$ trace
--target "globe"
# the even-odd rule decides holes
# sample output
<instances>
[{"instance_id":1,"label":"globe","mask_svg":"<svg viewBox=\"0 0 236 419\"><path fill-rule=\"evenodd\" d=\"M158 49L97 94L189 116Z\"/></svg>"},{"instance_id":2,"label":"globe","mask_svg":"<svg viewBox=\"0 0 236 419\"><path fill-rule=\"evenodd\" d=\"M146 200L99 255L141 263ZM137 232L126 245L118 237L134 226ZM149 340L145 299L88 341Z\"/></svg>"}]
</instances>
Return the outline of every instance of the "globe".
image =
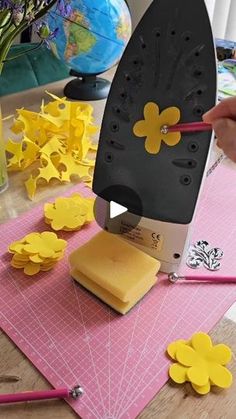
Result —
<instances>
[{"instance_id":1,"label":"globe","mask_svg":"<svg viewBox=\"0 0 236 419\"><path fill-rule=\"evenodd\" d=\"M127 4L125 0L71 0L70 4L71 12L65 17L61 16L59 10L55 9L48 14L47 21L51 31L57 30L57 36L49 43L54 54L68 66L73 70L72 74L83 78L83 82L87 80L88 84L90 80L90 88L95 87L94 94L95 90L104 89L104 83L99 86L99 79L94 80L94 76L102 73L114 66L120 59L130 38L132 29L130 12ZM107 85L102 95L103 97L107 95ZM86 97L85 89L81 81L80 88L84 91ZM87 91L87 97L92 95ZM89 80L88 76L93 76ZM82 94L83 92L78 92L78 94ZM89 100L94 97L88 97ZM77 88L79 87L77 82Z\"/></svg>"}]
</instances>

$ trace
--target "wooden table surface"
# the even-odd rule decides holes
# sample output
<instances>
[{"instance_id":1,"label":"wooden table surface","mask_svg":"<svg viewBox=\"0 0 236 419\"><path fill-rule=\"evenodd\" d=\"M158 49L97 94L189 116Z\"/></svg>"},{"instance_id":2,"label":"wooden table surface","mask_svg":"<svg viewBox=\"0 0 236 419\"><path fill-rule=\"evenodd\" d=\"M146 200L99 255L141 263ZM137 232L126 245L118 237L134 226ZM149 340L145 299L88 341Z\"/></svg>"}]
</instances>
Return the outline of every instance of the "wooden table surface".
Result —
<instances>
[{"instance_id":1,"label":"wooden table surface","mask_svg":"<svg viewBox=\"0 0 236 419\"><path fill-rule=\"evenodd\" d=\"M139 417L143 419L153 418L164 419L236 419L236 379L231 389L219 393L215 392L203 397L197 396L191 389L189 384L179 386L168 382ZM9 339L4 333L0 332L0 375L18 375L23 378L20 382L12 384L0 383L0 392L13 392L48 389L50 385ZM15 217L36 205L60 193L72 185L60 186L51 189L47 188L37 193L35 201L31 202L26 195L23 182L27 177L27 172L11 174L9 181L10 185L7 191L0 196L0 224L7 220ZM51 401L47 402L26 403L0 407L0 419L70 419L78 417L64 401ZM47 100L45 89L59 96L63 96L64 80L50 85L27 91L22 93L1 98L2 111L4 115L14 114L16 108L23 107L38 110L43 97ZM230 345L235 355L236 353L236 311L234 307L216 326L212 332L215 343L222 342ZM104 110L105 101L93 102L96 123L100 124ZM4 133L6 138L10 135L9 127L11 122L5 122ZM234 355L230 368L236 378L236 365ZM112 78L113 70L106 74L107 78Z\"/></svg>"}]
</instances>

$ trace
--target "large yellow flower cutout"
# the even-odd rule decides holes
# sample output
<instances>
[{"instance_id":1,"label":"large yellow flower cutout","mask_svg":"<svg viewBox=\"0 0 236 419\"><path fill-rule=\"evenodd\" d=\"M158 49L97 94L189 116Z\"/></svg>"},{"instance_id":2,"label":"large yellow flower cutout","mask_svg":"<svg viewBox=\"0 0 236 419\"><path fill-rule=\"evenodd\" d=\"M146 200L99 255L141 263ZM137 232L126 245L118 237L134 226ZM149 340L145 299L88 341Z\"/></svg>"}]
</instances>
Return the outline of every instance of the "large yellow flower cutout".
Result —
<instances>
[{"instance_id":1,"label":"large yellow flower cutout","mask_svg":"<svg viewBox=\"0 0 236 419\"><path fill-rule=\"evenodd\" d=\"M141 120L136 123L133 128L133 131L136 136L141 138L146 137L145 144L145 148L147 152L151 154L155 154L159 153L161 146L161 142L163 141L169 146L175 146L180 142L181 138L181 133L179 132L162 133L161 129L164 126L170 126L174 125L178 123L180 119L180 110L176 107L171 107L167 108L160 113L159 108L157 104L153 102L150 102L145 105L144 110L144 120Z\"/></svg>"},{"instance_id":2,"label":"large yellow flower cutout","mask_svg":"<svg viewBox=\"0 0 236 419\"><path fill-rule=\"evenodd\" d=\"M213 346L211 339L207 334L200 332L193 335L190 341L188 342L181 340L172 343L168 346L167 351L168 355L176 362L170 366L169 374L173 381L179 384L190 382L197 393L203 395L209 393L211 386L215 386L226 389L230 387L232 383L232 373L224 366L230 362L232 354L230 348L224 344L220 344Z\"/></svg>"}]
</instances>

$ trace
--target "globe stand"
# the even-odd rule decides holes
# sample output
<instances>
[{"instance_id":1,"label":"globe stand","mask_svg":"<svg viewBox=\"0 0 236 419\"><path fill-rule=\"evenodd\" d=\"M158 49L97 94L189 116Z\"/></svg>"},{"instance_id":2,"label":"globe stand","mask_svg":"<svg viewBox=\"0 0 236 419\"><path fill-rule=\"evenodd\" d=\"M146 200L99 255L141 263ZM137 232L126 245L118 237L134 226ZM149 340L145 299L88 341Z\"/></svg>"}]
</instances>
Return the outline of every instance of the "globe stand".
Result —
<instances>
[{"instance_id":1,"label":"globe stand","mask_svg":"<svg viewBox=\"0 0 236 419\"><path fill-rule=\"evenodd\" d=\"M111 84L108 80L101 78L96 75L88 75L79 73L71 69L70 75L77 78L71 81L65 86L64 91L65 96L70 99L87 101L88 100L99 100L107 98L109 93Z\"/></svg>"}]
</instances>

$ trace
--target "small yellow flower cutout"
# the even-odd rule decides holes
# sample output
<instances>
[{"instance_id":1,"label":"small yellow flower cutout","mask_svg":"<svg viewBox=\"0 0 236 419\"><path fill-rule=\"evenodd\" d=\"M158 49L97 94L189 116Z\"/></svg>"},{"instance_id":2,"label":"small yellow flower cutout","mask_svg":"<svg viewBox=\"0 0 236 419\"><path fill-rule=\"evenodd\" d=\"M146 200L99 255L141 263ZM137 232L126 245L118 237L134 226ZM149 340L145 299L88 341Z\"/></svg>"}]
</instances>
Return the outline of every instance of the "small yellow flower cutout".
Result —
<instances>
[{"instance_id":1,"label":"small yellow flower cutout","mask_svg":"<svg viewBox=\"0 0 236 419\"><path fill-rule=\"evenodd\" d=\"M211 386L216 386L222 388L229 388L232 383L232 373L224 366L230 362L232 354L230 348L224 344L220 344L213 346L211 339L207 334L201 332L194 334L189 342L182 340L175 341L168 346L167 351L168 355L176 362L171 365L169 369L169 374L173 381L179 384L190 382L194 390L201 395L207 394L211 390Z\"/></svg>"},{"instance_id":2,"label":"small yellow flower cutout","mask_svg":"<svg viewBox=\"0 0 236 419\"><path fill-rule=\"evenodd\" d=\"M169 146L175 146L180 142L181 138L181 132L172 132L165 134L161 133L161 128L166 125L169 126L174 125L178 123L180 119L180 110L176 107L171 107L167 108L160 113L159 108L157 104L153 102L150 102L145 105L144 110L144 120L140 120L134 124L133 131L136 137L146 137L145 144L145 148L148 153L153 154L158 154L160 150L161 146L161 142L163 141Z\"/></svg>"}]
</instances>

